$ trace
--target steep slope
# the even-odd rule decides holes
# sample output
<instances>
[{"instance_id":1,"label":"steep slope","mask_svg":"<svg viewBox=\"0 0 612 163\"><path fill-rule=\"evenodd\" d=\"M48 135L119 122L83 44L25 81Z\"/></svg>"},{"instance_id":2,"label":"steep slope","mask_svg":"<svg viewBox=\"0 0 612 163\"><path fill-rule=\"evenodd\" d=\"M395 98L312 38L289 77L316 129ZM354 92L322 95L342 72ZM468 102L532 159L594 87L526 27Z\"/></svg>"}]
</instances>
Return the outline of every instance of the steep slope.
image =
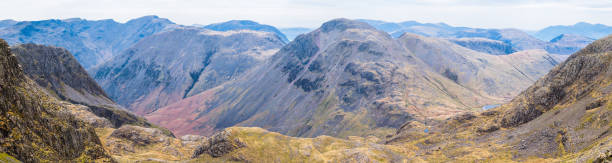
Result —
<instances>
[{"instance_id":1,"label":"steep slope","mask_svg":"<svg viewBox=\"0 0 612 163\"><path fill-rule=\"evenodd\" d=\"M48 94L53 97L66 102L61 102L78 118L89 123L95 127L104 127L117 128L125 124L139 125L147 127L154 127L143 118L133 115L107 97L105 93L87 73L84 69L68 51L62 48L52 47L33 44L22 44L11 48L26 76L35 81ZM167 135L171 132L164 130Z\"/></svg>"},{"instance_id":2,"label":"steep slope","mask_svg":"<svg viewBox=\"0 0 612 163\"><path fill-rule=\"evenodd\" d=\"M293 41L296 37L302 34L305 34L313 30L314 29L299 27L294 27L292 28L280 28L279 30L285 35L286 35L289 41Z\"/></svg>"},{"instance_id":3,"label":"steep slope","mask_svg":"<svg viewBox=\"0 0 612 163\"><path fill-rule=\"evenodd\" d=\"M0 38L6 39L10 45L14 45L22 43L32 43L62 47L73 53L78 61L82 64L84 68L89 69L108 60L129 47L139 40L145 37L170 28L178 26L171 21L155 16L147 16L131 20L125 23L119 23L112 20L104 20L92 21L80 19L52 20L32 21L18 22L4 27L0 26Z\"/></svg>"},{"instance_id":4,"label":"steep slope","mask_svg":"<svg viewBox=\"0 0 612 163\"><path fill-rule=\"evenodd\" d=\"M584 37L593 38L597 39L605 37L610 34L612 34L612 27L607 25L599 24L592 24L584 22L580 22L573 25L564 26L564 25L551 26L540 30L533 34L536 37L542 40L550 40L560 35L564 34L568 34L579 35Z\"/></svg>"},{"instance_id":5,"label":"steep slope","mask_svg":"<svg viewBox=\"0 0 612 163\"><path fill-rule=\"evenodd\" d=\"M146 114L166 105L214 87L223 83L234 79L241 74L260 63L279 49L284 43L276 35L266 32L247 30L221 32L197 28L186 27L160 33L143 39L111 61L96 68L91 71L95 78L112 99L139 115Z\"/></svg>"},{"instance_id":6,"label":"steep slope","mask_svg":"<svg viewBox=\"0 0 612 163\"><path fill-rule=\"evenodd\" d=\"M550 53L563 54L571 54L579 50L583 47L585 47L589 44L596 40L594 39L593 39L578 35L566 34L562 34L550 40L551 45L546 46L546 50L552 52Z\"/></svg>"},{"instance_id":7,"label":"steep slope","mask_svg":"<svg viewBox=\"0 0 612 163\"><path fill-rule=\"evenodd\" d=\"M148 115L148 119L173 131L178 135L189 134L201 134L208 135L217 130L232 126L256 126L292 136L314 137L320 135L328 135L344 137L354 135L371 135L384 136L407 120L424 120L430 118L441 118L490 104L496 104L512 97L532 82L524 75L541 74L553 66L544 54L531 58L536 62L547 62L541 67L524 66L532 69L528 74L522 75L511 65L506 63L498 56L478 53L443 40L434 42L441 44L412 44L407 41L414 40L421 41L407 37L400 42L364 23L345 19L337 19L323 24L320 28L310 33L300 36L283 48L265 63L237 79L170 105ZM471 68L487 73L474 73L480 77L478 81L470 81L467 74L458 73L469 68L457 67L442 68L447 64L454 66L468 63L486 68ZM498 91L494 88L486 90L487 77L495 74L497 70L510 79L500 78L490 79L489 85L505 88ZM427 58L426 55L439 56L446 60L437 64L433 63L435 57ZM463 58L462 62L453 63L452 58L444 58L447 52L450 57ZM519 59L517 63L528 61L517 57L509 59ZM500 63L506 69L495 69ZM444 51L439 53L426 53L429 51Z\"/></svg>"},{"instance_id":8,"label":"steep slope","mask_svg":"<svg viewBox=\"0 0 612 163\"><path fill-rule=\"evenodd\" d=\"M268 25L260 24L256 22L248 20L232 20L230 21L212 24L204 26L202 27L204 28L217 31L229 31L246 30L261 31L268 32L276 34L279 38L277 39L283 40L281 41L287 42L289 41L285 35L275 27Z\"/></svg>"},{"instance_id":9,"label":"steep slope","mask_svg":"<svg viewBox=\"0 0 612 163\"><path fill-rule=\"evenodd\" d=\"M44 88L48 89L49 93L56 96L60 99L77 103L92 105L111 105L115 104L108 98L104 92L88 74L85 70L69 52L63 48L49 47L41 45L31 44L22 44L11 47L11 51L15 54L25 73L39 85Z\"/></svg>"},{"instance_id":10,"label":"steep slope","mask_svg":"<svg viewBox=\"0 0 612 163\"><path fill-rule=\"evenodd\" d=\"M11 54L8 44L4 40L0 40L0 112L0 145L0 151L25 162L54 161L82 161L87 162L97 160L110 160L110 156L105 152L93 128L67 113L68 109L42 91L33 81L23 74L15 56Z\"/></svg>"},{"instance_id":11,"label":"steep slope","mask_svg":"<svg viewBox=\"0 0 612 163\"><path fill-rule=\"evenodd\" d=\"M425 37L407 33L401 36L398 40L408 49L435 71L454 81L456 83L474 92L479 95L492 98L502 98L509 100L518 94L562 60L555 55L549 55L545 51L541 50L522 51L508 55L496 56L483 53L479 53L463 47L455 45L448 41L441 39Z\"/></svg>"},{"instance_id":12,"label":"steep slope","mask_svg":"<svg viewBox=\"0 0 612 163\"><path fill-rule=\"evenodd\" d=\"M393 138L389 140L388 144L400 145L405 144L421 146L417 153L423 153L422 158L439 161L450 160L460 160L497 159L511 161L536 160L550 162L565 161L580 162L603 161L611 158L612 144L611 128L612 96L612 48L612 35L594 42L571 56L563 63L557 66L509 103L478 115L466 114L438 123L427 125L411 122L401 127ZM431 133L424 133L422 129L427 129ZM426 153L433 150L437 152Z\"/></svg>"}]
</instances>

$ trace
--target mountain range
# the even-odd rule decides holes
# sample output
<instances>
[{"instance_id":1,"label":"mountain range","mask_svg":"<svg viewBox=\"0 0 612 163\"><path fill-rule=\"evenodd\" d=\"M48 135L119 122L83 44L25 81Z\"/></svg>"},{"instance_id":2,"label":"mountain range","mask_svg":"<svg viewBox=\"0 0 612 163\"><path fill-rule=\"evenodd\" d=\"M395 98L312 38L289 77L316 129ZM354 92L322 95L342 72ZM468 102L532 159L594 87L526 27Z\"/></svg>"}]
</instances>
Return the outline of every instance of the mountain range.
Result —
<instances>
[{"instance_id":1,"label":"mountain range","mask_svg":"<svg viewBox=\"0 0 612 163\"><path fill-rule=\"evenodd\" d=\"M571 54L584 47L583 42L591 42L594 41L587 36L577 37L571 40L577 42L560 45L548 41L551 39L541 40L523 31L516 29L489 29L462 27L456 27L441 23L421 23L414 21L408 21L397 23L361 19L357 21L365 22L373 26L390 34L394 37L398 37L405 33L412 33L425 36L447 38L463 46L477 51L496 54L509 54L518 51L536 49L546 49L549 53L560 54ZM559 33L553 37L561 37L565 34L574 34L570 32L566 33ZM566 31L572 30L568 28Z\"/></svg>"},{"instance_id":2,"label":"mountain range","mask_svg":"<svg viewBox=\"0 0 612 163\"><path fill-rule=\"evenodd\" d=\"M155 16L147 16L122 23L106 20L93 21L78 19L31 21L0 21L0 44L0 162L322 162L604 162L612 160L612 140L610 135L612 78L612 35L596 40L584 33L561 33L545 42L520 30L455 27L442 23L435 24L413 22L391 23L369 20L332 19L316 29L281 29L247 20L235 20L203 26L183 26ZM280 31L294 31L291 35Z\"/></svg>"},{"instance_id":3,"label":"mountain range","mask_svg":"<svg viewBox=\"0 0 612 163\"><path fill-rule=\"evenodd\" d=\"M446 40L406 34L397 39L365 23L346 19L337 19L325 23L319 28L310 33L300 36L285 46L268 60L239 78L162 108L146 116L150 120L172 130L178 135L189 134L209 135L218 130L235 125L263 127L270 130L293 136L315 137L321 135L327 135L343 137L355 135L374 135L383 136L407 120L425 120L430 118L447 117L457 113L473 110L484 105L501 103L512 98L555 65L563 60L559 56L548 54L544 51L531 51L502 56L481 53L464 48Z\"/></svg>"},{"instance_id":4,"label":"mountain range","mask_svg":"<svg viewBox=\"0 0 612 163\"><path fill-rule=\"evenodd\" d=\"M14 45L24 43L33 43L63 47L69 50L83 66L84 68L89 69L109 60L120 52L126 49L139 40L147 36L178 26L169 20L155 16L147 16L131 20L125 23L119 23L112 20L104 20L92 21L76 18L72 19L58 20L27 21L7 23L9 25L0 26L0 37L6 40L10 45Z\"/></svg>"},{"instance_id":5,"label":"mountain range","mask_svg":"<svg viewBox=\"0 0 612 163\"><path fill-rule=\"evenodd\" d=\"M573 25L559 25L547 27L533 33L533 36L542 40L551 40L558 36L562 34L567 34L578 35L589 38L598 39L603 38L609 35L612 31L612 26L609 26L601 24L592 24L584 22L580 22Z\"/></svg>"}]
</instances>

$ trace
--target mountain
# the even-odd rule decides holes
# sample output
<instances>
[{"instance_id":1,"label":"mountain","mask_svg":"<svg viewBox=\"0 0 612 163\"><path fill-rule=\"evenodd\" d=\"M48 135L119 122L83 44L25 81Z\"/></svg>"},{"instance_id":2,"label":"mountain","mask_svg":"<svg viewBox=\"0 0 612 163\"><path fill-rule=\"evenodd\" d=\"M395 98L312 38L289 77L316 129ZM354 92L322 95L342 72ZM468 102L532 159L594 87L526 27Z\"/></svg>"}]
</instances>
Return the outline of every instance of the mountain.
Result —
<instances>
[{"instance_id":1,"label":"mountain","mask_svg":"<svg viewBox=\"0 0 612 163\"><path fill-rule=\"evenodd\" d=\"M0 38L4 39L11 45L26 43L32 43L62 47L73 53L77 60L82 64L84 68L89 69L110 59L139 40L147 36L179 26L168 20L154 16L147 16L133 19L125 23L119 23L112 20L102 20L92 21L80 19L74 19L58 20L54 19L50 20L13 22L8 25L0 26Z\"/></svg>"},{"instance_id":2,"label":"mountain","mask_svg":"<svg viewBox=\"0 0 612 163\"><path fill-rule=\"evenodd\" d=\"M142 115L179 100L185 98L235 79L239 75L250 70L254 66L258 65L284 45L283 41L273 33L249 30L227 31L216 31L193 27L185 27L153 35L143 39L110 61L91 70L95 79L113 100L137 114Z\"/></svg>"},{"instance_id":3,"label":"mountain","mask_svg":"<svg viewBox=\"0 0 612 163\"><path fill-rule=\"evenodd\" d=\"M479 28L457 27L452 26L442 23L432 24L434 23L421 23L414 21L409 21L398 23L387 22L374 20L358 20L367 23L396 37L398 37L405 33L411 33L425 36L447 38L460 45L473 50L483 52L495 54L509 54L514 52L523 50L544 49L550 53L559 54L570 54L586 46L586 44L576 43L561 45L544 41L534 37L523 31L515 29L485 29ZM484 41L483 39L497 41L501 42ZM575 45L570 47L567 45Z\"/></svg>"},{"instance_id":4,"label":"mountain","mask_svg":"<svg viewBox=\"0 0 612 163\"><path fill-rule=\"evenodd\" d=\"M392 138L386 142L390 145L418 145L420 150L416 152L422 159L432 161L493 159L504 162L511 161L580 162L604 162L612 157L612 136L609 131L612 119L609 115L612 110L612 65L612 35L592 43L578 52L572 55L565 61L557 66L510 102L499 107L480 113L472 113L464 114L436 123L424 124L416 122L409 122L403 125ZM424 129L432 132L423 132ZM427 152L433 150L437 152Z\"/></svg>"},{"instance_id":5,"label":"mountain","mask_svg":"<svg viewBox=\"0 0 612 163\"><path fill-rule=\"evenodd\" d=\"M62 105L56 100L45 93L30 79L24 74L20 67L16 57L12 55L7 43L3 40L0 40L0 120L2 124L0 127L1 134L0 139L1 146L0 151L14 157L19 160L27 162L34 162L47 161L51 162L62 161L81 161L88 162L96 160L110 160L111 158L105 151L93 128L81 121L76 119L70 114L65 112L69 109Z\"/></svg>"},{"instance_id":6,"label":"mountain","mask_svg":"<svg viewBox=\"0 0 612 163\"><path fill-rule=\"evenodd\" d=\"M554 45L552 46L547 46L547 51L552 51L553 53L562 54L571 54L581 49L579 48L581 47L585 47L592 42L596 40L594 39L593 39L578 35L566 34L562 34L549 41Z\"/></svg>"},{"instance_id":7,"label":"mountain","mask_svg":"<svg viewBox=\"0 0 612 163\"><path fill-rule=\"evenodd\" d=\"M501 41L488 39L484 38L459 38L457 39L447 39L450 41L464 47L480 52L497 55L503 55L510 54L516 52L517 52L517 50L508 44Z\"/></svg>"},{"instance_id":8,"label":"mountain","mask_svg":"<svg viewBox=\"0 0 612 163\"><path fill-rule=\"evenodd\" d=\"M438 37L444 37L452 35L457 32L468 30L472 28L462 27L455 27L442 23L436 23L438 24L430 23L422 23L414 21L408 21L397 23L388 22L375 20L359 19L358 21L364 22L369 24L380 30L384 31L388 33L394 37L398 37L406 33L412 33L425 36Z\"/></svg>"},{"instance_id":9,"label":"mountain","mask_svg":"<svg viewBox=\"0 0 612 163\"><path fill-rule=\"evenodd\" d=\"M498 56L476 52L442 39L405 35L397 40L365 23L344 19L336 19L325 23L319 28L307 34L301 35L285 46L268 60L235 80L223 84L164 107L146 116L150 120L173 131L176 135L193 134L209 135L216 131L233 126L256 126L291 136L314 137L321 135L328 135L341 137L371 135L384 136L406 121L446 117L490 104L500 103L515 96L559 61L542 51L519 54L524 57Z\"/></svg>"},{"instance_id":10,"label":"mountain","mask_svg":"<svg viewBox=\"0 0 612 163\"><path fill-rule=\"evenodd\" d=\"M560 35L565 34L579 35L585 37L597 39L605 37L610 34L612 34L612 27L607 25L599 24L592 24L584 22L580 22L573 25L563 26L565 25L560 25L547 27L536 32L532 35L542 40L550 40Z\"/></svg>"},{"instance_id":11,"label":"mountain","mask_svg":"<svg viewBox=\"0 0 612 163\"><path fill-rule=\"evenodd\" d=\"M100 147L98 152L107 156L112 156L112 160L122 162L130 162L156 159L162 161L168 161L189 160L197 147L204 137L192 135L182 138L175 138L173 134L166 129L155 126L144 119L133 114L111 101L68 51L62 48L31 44L24 44L12 47L16 58L25 73L23 77L27 80L31 78L35 79L34 90L18 89L23 93L40 96L35 100L41 100L49 107L54 106L54 108L43 108L39 110L28 112L28 119L30 114L46 113L50 111L58 111L63 119L71 119L74 126L83 126L91 131L88 142L97 143ZM8 149L1 152L8 152L9 156L14 156L25 162L39 158L48 158L52 161L62 160L87 161L88 157L76 158L72 156L79 153L71 150L83 150L76 145L83 144L80 139L70 140L70 133L40 132L44 136L59 136L65 139L44 139L52 141L46 143L54 144L65 140L69 143L76 143L75 147L63 147L69 150L58 148L54 150L71 152L71 155L64 155L53 157L52 153L44 153L36 157L32 157L26 153L12 153ZM19 137L10 137L2 142L9 142ZM36 118L34 118L26 120L34 123ZM9 92L1 95L8 96L13 95ZM84 152L93 152L87 148ZM73 137L81 138L80 134ZM18 127L15 131L21 131Z\"/></svg>"},{"instance_id":12,"label":"mountain","mask_svg":"<svg viewBox=\"0 0 612 163\"><path fill-rule=\"evenodd\" d=\"M24 72L41 87L46 88L49 93L56 96L60 99L77 103L92 105L107 105L112 106L114 103L95 82L73 56L72 54L63 48L51 47L33 44L22 44L11 47L11 50L16 56Z\"/></svg>"},{"instance_id":13,"label":"mountain","mask_svg":"<svg viewBox=\"0 0 612 163\"><path fill-rule=\"evenodd\" d=\"M293 41L296 37L302 34L308 33L309 32L313 30L309 28L295 27L293 28L280 28L279 30L285 35L286 35L289 41Z\"/></svg>"},{"instance_id":14,"label":"mountain","mask_svg":"<svg viewBox=\"0 0 612 163\"><path fill-rule=\"evenodd\" d=\"M272 33L276 34L279 38L281 40L285 42L289 41L285 35L285 34L280 31L276 28L272 26L268 25L260 24L256 22L248 20L232 20L225 22L212 24L204 26L202 27L204 28L212 30L221 31L227 31L246 30L263 31Z\"/></svg>"}]
</instances>

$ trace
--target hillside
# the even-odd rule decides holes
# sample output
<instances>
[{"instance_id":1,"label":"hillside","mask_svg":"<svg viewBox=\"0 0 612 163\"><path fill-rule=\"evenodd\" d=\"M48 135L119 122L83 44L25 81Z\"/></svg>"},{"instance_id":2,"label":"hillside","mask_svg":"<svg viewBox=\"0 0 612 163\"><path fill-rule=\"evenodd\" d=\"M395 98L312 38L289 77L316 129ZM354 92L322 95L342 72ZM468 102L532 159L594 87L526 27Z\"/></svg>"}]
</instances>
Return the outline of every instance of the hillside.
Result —
<instances>
[{"instance_id":1,"label":"hillside","mask_svg":"<svg viewBox=\"0 0 612 163\"><path fill-rule=\"evenodd\" d=\"M497 108L478 114L464 114L439 123L425 125L414 122L408 123L401 127L393 138L389 140L388 144L399 145L408 144L420 146L421 157L427 160L467 160L490 159L522 161L535 160L550 162L562 161L585 162L609 160L612 147L612 137L609 133L611 119L610 115L612 94L612 66L612 36L596 41L571 56L564 62L557 66L509 103ZM429 133L424 133L422 129L428 129Z\"/></svg>"},{"instance_id":2,"label":"hillside","mask_svg":"<svg viewBox=\"0 0 612 163\"><path fill-rule=\"evenodd\" d=\"M475 52L442 39L406 35L398 40L364 23L345 19L336 19L323 24L320 28L297 38L284 47L266 62L237 79L167 106L146 116L150 121L170 129L178 135L197 134L209 135L224 128L234 126L256 126L291 136L314 137L321 135L328 135L341 137L374 135L382 137L390 133L405 121L416 120L422 121L430 118L444 118L455 114L480 108L484 105L501 103L512 98L558 62L544 52L522 54L530 57L504 57Z\"/></svg>"},{"instance_id":3,"label":"hillside","mask_svg":"<svg viewBox=\"0 0 612 163\"><path fill-rule=\"evenodd\" d=\"M113 100L137 114L144 115L166 105L196 94L219 85L227 81L233 80L241 74L258 65L284 45L283 41L273 33L248 30L228 31L222 32L193 27L185 27L153 35L140 41L110 61L91 70L95 79Z\"/></svg>"}]
</instances>

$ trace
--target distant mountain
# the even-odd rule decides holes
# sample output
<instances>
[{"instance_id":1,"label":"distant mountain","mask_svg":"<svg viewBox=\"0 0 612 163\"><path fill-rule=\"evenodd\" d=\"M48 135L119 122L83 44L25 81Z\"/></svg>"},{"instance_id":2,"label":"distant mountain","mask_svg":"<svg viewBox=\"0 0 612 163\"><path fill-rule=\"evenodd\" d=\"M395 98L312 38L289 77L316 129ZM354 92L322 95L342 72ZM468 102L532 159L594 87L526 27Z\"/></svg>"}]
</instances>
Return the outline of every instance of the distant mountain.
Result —
<instances>
[{"instance_id":1,"label":"distant mountain","mask_svg":"<svg viewBox=\"0 0 612 163\"><path fill-rule=\"evenodd\" d=\"M0 24L0 37L8 41L10 45L14 45L24 43L32 43L62 47L73 53L77 60L82 64L85 69L91 68L108 60L126 49L139 40L147 36L179 26L168 20L154 16L147 16L131 20L125 23L119 23L112 20L102 20L92 21L80 19L53 20L31 21L16 22L7 20Z\"/></svg>"},{"instance_id":2,"label":"distant mountain","mask_svg":"<svg viewBox=\"0 0 612 163\"><path fill-rule=\"evenodd\" d=\"M179 100L193 95L235 79L239 75L250 70L254 66L258 65L281 48L285 43L274 33L259 31L247 30L225 31L216 31L194 27L185 27L163 32L144 38L110 61L91 70L94 77L111 98L135 113L142 115Z\"/></svg>"},{"instance_id":3,"label":"distant mountain","mask_svg":"<svg viewBox=\"0 0 612 163\"><path fill-rule=\"evenodd\" d=\"M503 55L510 54L516 52L517 52L517 50L508 44L501 41L488 39L484 38L459 38L455 39L451 38L452 39L447 39L450 41L464 47L480 52L497 55Z\"/></svg>"},{"instance_id":4,"label":"distant mountain","mask_svg":"<svg viewBox=\"0 0 612 163\"><path fill-rule=\"evenodd\" d=\"M280 31L286 35L289 40L290 41L294 40L296 37L302 34L305 34L313 30L314 29L306 28L296 27L294 28L281 28Z\"/></svg>"},{"instance_id":5,"label":"distant mountain","mask_svg":"<svg viewBox=\"0 0 612 163\"><path fill-rule=\"evenodd\" d=\"M579 35L585 37L597 39L602 38L612 33L612 26L609 26L601 24L593 24L582 22L580 22L573 25L563 26L565 25L560 25L547 27L538 31L533 34L536 37L542 40L550 40L560 35L565 34Z\"/></svg>"},{"instance_id":6,"label":"distant mountain","mask_svg":"<svg viewBox=\"0 0 612 163\"><path fill-rule=\"evenodd\" d=\"M578 35L566 34L562 34L550 40L550 45L548 45L546 50L552 52L552 53L563 54L571 54L582 49L579 47L585 47L589 44L596 40L594 39Z\"/></svg>"},{"instance_id":7,"label":"distant mountain","mask_svg":"<svg viewBox=\"0 0 612 163\"><path fill-rule=\"evenodd\" d=\"M260 24L256 22L248 20L232 20L225 22L212 24L204 26L202 27L204 28L212 30L221 31L242 30L250 30L261 31L270 32L276 34L282 41L287 42L289 41L285 35L275 27L268 25Z\"/></svg>"},{"instance_id":8,"label":"distant mountain","mask_svg":"<svg viewBox=\"0 0 612 163\"><path fill-rule=\"evenodd\" d=\"M436 161L452 159L467 160L487 159L496 162L507 162L519 160L526 162L540 160L567 162L607 162L612 158L612 137L610 125L612 118L612 65L612 35L608 37L595 41L571 56L565 61L557 66L510 102L499 107L480 113L467 113L438 122L426 124L415 122L408 122L401 127L392 138L387 141L387 145L404 145L415 144L420 147L416 152L424 154L419 157L425 161ZM436 132L424 133L424 129ZM437 153L425 153L436 149ZM479 153L478 157L472 153Z\"/></svg>"},{"instance_id":9,"label":"distant mountain","mask_svg":"<svg viewBox=\"0 0 612 163\"><path fill-rule=\"evenodd\" d=\"M174 131L177 135L190 134L211 134L215 131L232 126L257 126L293 136L314 137L321 135L328 135L341 137L371 135L384 136L405 121L420 120L431 118L443 118L489 104L501 103L513 97L560 61L542 51L499 56L476 52L445 40L405 34L399 40L365 23L344 19L336 19L325 23L319 28L307 34L301 35L284 47L267 61L236 79L164 107L146 116L149 120Z\"/></svg>"},{"instance_id":10,"label":"distant mountain","mask_svg":"<svg viewBox=\"0 0 612 163\"><path fill-rule=\"evenodd\" d=\"M434 23L421 23L414 21L410 21L395 23L373 20L358 20L364 22L365 22L396 37L400 37L403 33L411 33L425 36L445 38L452 40L462 46L481 52L496 54L509 54L517 51L537 49L544 49L551 53L566 54L570 54L585 46L581 44L574 44L578 46L569 47L565 46L561 47L557 47L557 44L547 42L536 38L523 31L515 29L488 29L461 27L455 27L442 23L432 24ZM480 38L480 40L472 40L468 41L467 39L461 40L456 40L460 38ZM481 38L490 40L501 41L494 43L490 41L484 42Z\"/></svg>"}]
</instances>

